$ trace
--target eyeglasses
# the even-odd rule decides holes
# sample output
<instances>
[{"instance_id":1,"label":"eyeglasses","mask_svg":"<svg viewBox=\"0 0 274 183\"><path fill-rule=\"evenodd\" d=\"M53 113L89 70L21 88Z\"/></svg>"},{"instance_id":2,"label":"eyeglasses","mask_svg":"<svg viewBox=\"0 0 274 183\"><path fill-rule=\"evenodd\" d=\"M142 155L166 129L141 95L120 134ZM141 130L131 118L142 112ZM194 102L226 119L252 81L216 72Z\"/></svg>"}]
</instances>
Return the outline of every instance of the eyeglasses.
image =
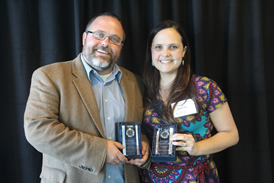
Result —
<instances>
[{"instance_id":1,"label":"eyeglasses","mask_svg":"<svg viewBox=\"0 0 274 183\"><path fill-rule=\"evenodd\" d=\"M91 33L93 36L95 38L102 41L106 39L106 37L109 37L109 41L111 44L118 45L118 47L121 43L125 43L122 41L121 40L118 36L115 35L109 36L107 36L107 34L105 32L99 31L90 32L92 31L86 31L86 33Z\"/></svg>"}]
</instances>

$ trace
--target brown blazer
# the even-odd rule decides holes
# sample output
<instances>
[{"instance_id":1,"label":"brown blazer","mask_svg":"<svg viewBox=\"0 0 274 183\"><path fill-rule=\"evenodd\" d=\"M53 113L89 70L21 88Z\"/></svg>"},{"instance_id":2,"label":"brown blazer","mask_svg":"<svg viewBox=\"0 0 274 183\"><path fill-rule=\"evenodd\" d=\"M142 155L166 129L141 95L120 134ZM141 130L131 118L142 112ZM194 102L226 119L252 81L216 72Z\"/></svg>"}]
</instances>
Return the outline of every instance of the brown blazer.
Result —
<instances>
[{"instance_id":1,"label":"brown blazer","mask_svg":"<svg viewBox=\"0 0 274 183\"><path fill-rule=\"evenodd\" d=\"M72 61L56 63L39 68L33 74L29 97L27 102L24 119L24 126L26 137L30 144L43 154L43 162L41 176L41 182L60 183L78 183L93 182L98 183L103 182L105 172L106 142L104 131L100 118L99 111L93 90L79 55ZM120 68L122 72L121 85L123 90L126 103L126 108L125 121L141 122L143 113L142 92L142 86L137 79L134 74L121 67ZM137 167L130 164L125 164L125 181L128 183L139 183L139 177Z\"/></svg>"}]
</instances>

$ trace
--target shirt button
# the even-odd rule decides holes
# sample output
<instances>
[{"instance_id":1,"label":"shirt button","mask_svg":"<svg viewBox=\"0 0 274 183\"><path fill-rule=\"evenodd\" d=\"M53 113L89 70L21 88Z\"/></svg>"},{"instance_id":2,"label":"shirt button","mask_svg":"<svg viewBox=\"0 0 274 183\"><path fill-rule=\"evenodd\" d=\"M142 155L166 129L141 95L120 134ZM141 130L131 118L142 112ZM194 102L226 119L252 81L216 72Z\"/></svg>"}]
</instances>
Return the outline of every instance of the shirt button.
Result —
<instances>
[{"instance_id":1,"label":"shirt button","mask_svg":"<svg viewBox=\"0 0 274 183\"><path fill-rule=\"evenodd\" d=\"M108 120L110 120L110 117L107 117Z\"/></svg>"},{"instance_id":2,"label":"shirt button","mask_svg":"<svg viewBox=\"0 0 274 183\"><path fill-rule=\"evenodd\" d=\"M106 102L108 102L107 98L105 101Z\"/></svg>"},{"instance_id":3,"label":"shirt button","mask_svg":"<svg viewBox=\"0 0 274 183\"><path fill-rule=\"evenodd\" d=\"M108 176L109 180L111 177L112 176Z\"/></svg>"},{"instance_id":4,"label":"shirt button","mask_svg":"<svg viewBox=\"0 0 274 183\"><path fill-rule=\"evenodd\" d=\"M109 137L109 141L110 140L113 138Z\"/></svg>"}]
</instances>

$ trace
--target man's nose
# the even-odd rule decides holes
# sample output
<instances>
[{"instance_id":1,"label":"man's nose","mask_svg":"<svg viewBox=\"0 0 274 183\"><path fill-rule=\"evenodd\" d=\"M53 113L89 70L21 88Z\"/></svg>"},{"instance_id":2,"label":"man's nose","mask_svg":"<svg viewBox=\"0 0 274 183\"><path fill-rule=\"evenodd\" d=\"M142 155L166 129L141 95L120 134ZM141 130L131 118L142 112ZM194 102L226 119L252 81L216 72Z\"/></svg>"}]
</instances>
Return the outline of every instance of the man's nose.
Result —
<instances>
[{"instance_id":1,"label":"man's nose","mask_svg":"<svg viewBox=\"0 0 274 183\"><path fill-rule=\"evenodd\" d=\"M107 35L104 40L101 41L102 46L107 47L109 44L109 37Z\"/></svg>"}]
</instances>

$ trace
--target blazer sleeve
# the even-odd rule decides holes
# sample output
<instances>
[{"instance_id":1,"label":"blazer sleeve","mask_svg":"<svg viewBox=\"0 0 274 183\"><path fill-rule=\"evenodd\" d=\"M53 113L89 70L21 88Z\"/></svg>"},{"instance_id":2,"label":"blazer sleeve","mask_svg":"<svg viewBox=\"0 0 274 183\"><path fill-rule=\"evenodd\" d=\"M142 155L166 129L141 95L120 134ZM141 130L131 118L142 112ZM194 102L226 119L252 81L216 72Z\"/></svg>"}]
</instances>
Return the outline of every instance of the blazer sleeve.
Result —
<instances>
[{"instance_id":1,"label":"blazer sleeve","mask_svg":"<svg viewBox=\"0 0 274 183\"><path fill-rule=\"evenodd\" d=\"M98 174L104 165L106 156L106 140L100 137L75 129L71 129L64 121L60 121L60 116L59 114L61 106L60 101L62 97L60 87L61 84L57 77L55 78L49 77L47 70L40 68L33 73L29 97L27 103L24 116L24 128L26 137L29 143L40 152L72 166L85 170L93 174Z\"/></svg>"}]
</instances>

